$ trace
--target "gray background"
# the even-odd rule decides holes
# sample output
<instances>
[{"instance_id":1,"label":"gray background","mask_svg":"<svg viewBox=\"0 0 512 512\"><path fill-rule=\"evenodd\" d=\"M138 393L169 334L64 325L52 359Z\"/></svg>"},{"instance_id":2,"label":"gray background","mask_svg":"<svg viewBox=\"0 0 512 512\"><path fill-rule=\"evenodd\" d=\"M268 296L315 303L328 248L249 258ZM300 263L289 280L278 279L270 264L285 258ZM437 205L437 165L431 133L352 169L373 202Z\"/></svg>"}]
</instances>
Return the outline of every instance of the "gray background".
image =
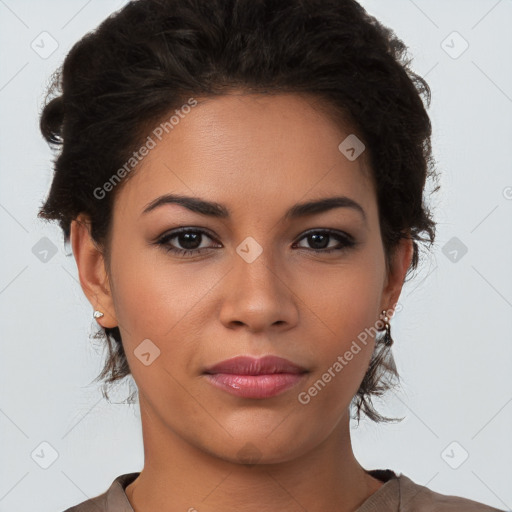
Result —
<instances>
[{"instance_id":1,"label":"gray background","mask_svg":"<svg viewBox=\"0 0 512 512\"><path fill-rule=\"evenodd\" d=\"M438 236L432 256L426 258L415 278L405 285L400 302L403 308L391 321L395 355L403 386L375 404L383 414L407 417L401 423L386 425L363 421L353 432L355 455L365 468L391 468L438 492L464 496L510 511L512 504L511 468L512 438L511 328L512 324L512 30L512 0L363 0L362 5L406 42L413 57L413 69L428 80L434 94L430 113L434 130L434 151L443 186L432 202L438 224ZM93 380L100 371L104 353L87 338L95 329L92 311L77 281L76 265L58 227L36 220L37 210L50 185L52 155L38 131L38 116L46 83L74 42L125 3L118 0L58 1L0 0L0 103L2 108L0 147L0 229L2 256L0 271L1 398L0 403L1 456L0 511L59 511L104 491L117 475L142 469L143 455L139 413L133 405L106 403ZM129 391L128 380L115 395L121 403Z\"/></svg>"}]
</instances>

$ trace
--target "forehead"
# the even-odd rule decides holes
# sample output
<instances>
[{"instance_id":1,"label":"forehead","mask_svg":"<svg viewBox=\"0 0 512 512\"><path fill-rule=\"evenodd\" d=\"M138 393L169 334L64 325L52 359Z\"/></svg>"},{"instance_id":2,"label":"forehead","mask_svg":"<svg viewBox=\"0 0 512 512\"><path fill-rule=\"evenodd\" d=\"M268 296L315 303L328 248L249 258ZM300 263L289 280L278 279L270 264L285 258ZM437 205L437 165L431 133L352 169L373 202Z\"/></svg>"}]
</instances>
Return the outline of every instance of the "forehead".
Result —
<instances>
[{"instance_id":1,"label":"forehead","mask_svg":"<svg viewBox=\"0 0 512 512\"><path fill-rule=\"evenodd\" d=\"M339 147L351 134L350 128L336 122L326 109L326 105L307 95L286 94L270 95L234 93L218 97L196 98L198 105L183 110L178 116L174 111L149 133L153 146L135 167L134 174L122 189L116 202L118 207L128 207L140 213L146 204L159 195L173 192L210 199L228 205L242 202L244 210L249 212L251 204L284 205L311 198L324 197L338 193L352 197L369 208L375 199L372 181L365 152L352 162ZM173 122L164 123L173 117Z\"/></svg>"}]
</instances>

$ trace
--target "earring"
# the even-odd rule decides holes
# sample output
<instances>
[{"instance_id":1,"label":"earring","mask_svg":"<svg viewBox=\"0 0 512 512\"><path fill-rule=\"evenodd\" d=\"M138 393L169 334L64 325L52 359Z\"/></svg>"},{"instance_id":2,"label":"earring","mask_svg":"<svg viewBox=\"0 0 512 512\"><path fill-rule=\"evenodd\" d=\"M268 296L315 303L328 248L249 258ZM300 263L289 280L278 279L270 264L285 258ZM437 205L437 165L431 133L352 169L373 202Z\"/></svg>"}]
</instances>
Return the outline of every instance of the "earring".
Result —
<instances>
[{"instance_id":1,"label":"earring","mask_svg":"<svg viewBox=\"0 0 512 512\"><path fill-rule=\"evenodd\" d=\"M387 317L386 310L383 310L381 314L384 318L383 319L385 323L385 334L383 340L384 345L388 347L391 347L393 343L393 339L392 339L390 331L391 329L388 316Z\"/></svg>"},{"instance_id":2,"label":"earring","mask_svg":"<svg viewBox=\"0 0 512 512\"><path fill-rule=\"evenodd\" d=\"M96 319L103 317L104 315L101 311L97 310L95 310L93 314L93 317Z\"/></svg>"}]
</instances>

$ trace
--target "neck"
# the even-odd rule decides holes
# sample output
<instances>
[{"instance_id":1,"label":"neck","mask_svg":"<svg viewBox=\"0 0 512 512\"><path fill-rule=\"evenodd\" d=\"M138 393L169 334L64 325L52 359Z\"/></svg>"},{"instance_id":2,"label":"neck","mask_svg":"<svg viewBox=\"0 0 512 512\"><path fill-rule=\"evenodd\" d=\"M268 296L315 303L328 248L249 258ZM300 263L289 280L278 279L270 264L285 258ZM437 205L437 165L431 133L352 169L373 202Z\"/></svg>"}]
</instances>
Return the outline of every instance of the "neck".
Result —
<instances>
[{"instance_id":1,"label":"neck","mask_svg":"<svg viewBox=\"0 0 512 512\"><path fill-rule=\"evenodd\" d=\"M239 511L241 503L245 512L259 512L263 510L326 512L335 509L340 512L354 512L367 498L381 487L383 483L369 475L355 459L351 444L348 411L324 442L296 458L277 463L241 464L226 460L193 446L158 420L141 402L141 412L145 459L144 467L135 481L126 487L126 494L135 512L145 512L158 509L168 512L211 512L221 510L225 512Z\"/></svg>"}]
</instances>

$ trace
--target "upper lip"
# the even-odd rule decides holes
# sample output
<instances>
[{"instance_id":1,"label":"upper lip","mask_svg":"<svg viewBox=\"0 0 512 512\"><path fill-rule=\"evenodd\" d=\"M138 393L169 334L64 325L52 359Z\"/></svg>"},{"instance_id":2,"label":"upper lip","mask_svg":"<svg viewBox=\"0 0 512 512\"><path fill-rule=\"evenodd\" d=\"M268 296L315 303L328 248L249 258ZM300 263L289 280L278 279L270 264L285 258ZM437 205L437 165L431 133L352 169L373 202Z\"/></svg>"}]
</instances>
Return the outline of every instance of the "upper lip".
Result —
<instances>
[{"instance_id":1,"label":"upper lip","mask_svg":"<svg viewBox=\"0 0 512 512\"><path fill-rule=\"evenodd\" d=\"M284 358L269 355L260 358L256 358L251 356L238 356L221 362L205 369L206 374L222 373L244 375L257 375L279 373L292 373L296 374L306 372L306 369Z\"/></svg>"}]
</instances>

